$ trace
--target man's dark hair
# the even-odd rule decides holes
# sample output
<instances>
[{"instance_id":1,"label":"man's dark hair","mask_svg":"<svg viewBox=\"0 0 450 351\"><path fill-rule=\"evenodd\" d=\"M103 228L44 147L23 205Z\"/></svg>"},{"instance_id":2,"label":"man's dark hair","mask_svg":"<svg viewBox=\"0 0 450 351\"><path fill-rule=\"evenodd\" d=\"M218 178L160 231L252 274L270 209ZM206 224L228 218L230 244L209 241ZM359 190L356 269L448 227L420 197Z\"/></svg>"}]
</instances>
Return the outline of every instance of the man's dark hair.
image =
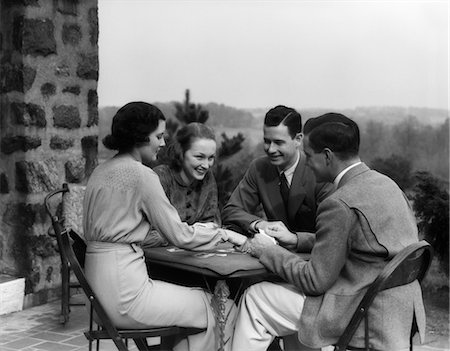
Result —
<instances>
[{"instance_id":1,"label":"man's dark hair","mask_svg":"<svg viewBox=\"0 0 450 351\"><path fill-rule=\"evenodd\" d=\"M149 141L149 135L157 129L160 120L165 120L163 113L155 106L145 102L130 102L119 109L113 118L111 129L111 134L107 135L103 140L103 144L109 149L121 152L125 152L130 150L134 147L138 145Z\"/></svg>"},{"instance_id":2,"label":"man's dark hair","mask_svg":"<svg viewBox=\"0 0 450 351\"><path fill-rule=\"evenodd\" d=\"M305 136L308 136L310 147L316 152L321 152L324 148L328 148L338 155L339 158L343 159L347 159L358 155L360 140L360 134L358 125L351 119L339 113L328 113L318 117L307 120L304 127L304 132Z\"/></svg>"},{"instance_id":3,"label":"man's dark hair","mask_svg":"<svg viewBox=\"0 0 450 351\"><path fill-rule=\"evenodd\" d=\"M302 122L301 115L294 109L283 105L279 105L269 110L266 114L264 121L264 125L269 127L276 126L280 125L281 123L287 127L290 135L293 138L302 131Z\"/></svg>"}]
</instances>

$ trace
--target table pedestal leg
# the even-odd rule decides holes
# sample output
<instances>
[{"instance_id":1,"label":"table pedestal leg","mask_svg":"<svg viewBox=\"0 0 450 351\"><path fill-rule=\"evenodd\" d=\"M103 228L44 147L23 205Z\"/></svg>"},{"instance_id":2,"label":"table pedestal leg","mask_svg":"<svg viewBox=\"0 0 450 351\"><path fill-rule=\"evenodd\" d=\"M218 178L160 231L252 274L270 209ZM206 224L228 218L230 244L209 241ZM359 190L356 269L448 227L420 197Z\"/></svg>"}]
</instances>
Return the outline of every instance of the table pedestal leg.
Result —
<instances>
[{"instance_id":1,"label":"table pedestal leg","mask_svg":"<svg viewBox=\"0 0 450 351\"><path fill-rule=\"evenodd\" d=\"M218 351L224 351L225 343L229 340L225 340L225 328L228 317L227 310L227 301L230 294L229 288L225 280L218 280L215 286L214 293L212 299L212 305L216 319L216 326L218 341Z\"/></svg>"}]
</instances>

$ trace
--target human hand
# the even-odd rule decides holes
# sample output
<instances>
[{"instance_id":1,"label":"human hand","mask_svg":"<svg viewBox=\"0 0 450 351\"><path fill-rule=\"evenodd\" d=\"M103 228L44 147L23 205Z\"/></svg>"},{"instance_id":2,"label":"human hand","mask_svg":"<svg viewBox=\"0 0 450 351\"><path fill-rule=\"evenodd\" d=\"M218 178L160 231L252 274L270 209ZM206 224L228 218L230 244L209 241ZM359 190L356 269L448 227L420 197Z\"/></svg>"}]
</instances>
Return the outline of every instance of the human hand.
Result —
<instances>
[{"instance_id":1,"label":"human hand","mask_svg":"<svg viewBox=\"0 0 450 351\"><path fill-rule=\"evenodd\" d=\"M259 233L256 233L252 239L247 239L247 240L243 246L242 251L244 251L250 253L251 255L259 258L261 256L265 249L276 244L273 239L267 235Z\"/></svg>"},{"instance_id":2,"label":"human hand","mask_svg":"<svg viewBox=\"0 0 450 351\"><path fill-rule=\"evenodd\" d=\"M266 234L277 239L280 244L284 246L296 246L297 242L297 235L289 231L289 230L283 222L277 221L275 222L268 222L265 232Z\"/></svg>"},{"instance_id":3,"label":"human hand","mask_svg":"<svg viewBox=\"0 0 450 351\"><path fill-rule=\"evenodd\" d=\"M239 246L243 246L247 239L247 237L239 233L235 232L231 230L225 229L221 229L226 233L227 239L227 241L231 242L233 245L241 247Z\"/></svg>"},{"instance_id":4,"label":"human hand","mask_svg":"<svg viewBox=\"0 0 450 351\"><path fill-rule=\"evenodd\" d=\"M257 233L260 230L265 230L266 226L270 223L267 221L263 220L259 220L255 223L254 228Z\"/></svg>"}]
</instances>

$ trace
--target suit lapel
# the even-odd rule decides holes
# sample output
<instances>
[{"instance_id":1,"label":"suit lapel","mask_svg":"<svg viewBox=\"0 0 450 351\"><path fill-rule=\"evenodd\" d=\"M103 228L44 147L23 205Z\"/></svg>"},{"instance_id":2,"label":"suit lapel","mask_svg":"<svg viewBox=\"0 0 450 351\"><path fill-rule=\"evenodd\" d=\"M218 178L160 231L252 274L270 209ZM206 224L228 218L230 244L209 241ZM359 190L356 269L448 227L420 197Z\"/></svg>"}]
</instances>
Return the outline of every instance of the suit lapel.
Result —
<instances>
[{"instance_id":1,"label":"suit lapel","mask_svg":"<svg viewBox=\"0 0 450 351\"><path fill-rule=\"evenodd\" d=\"M291 184L289 195L289 203L288 216L291 221L294 220L296 214L299 208L303 202L306 195L306 191L304 187L305 181L306 181L305 176L306 159L304 154L300 151L300 158L294 173Z\"/></svg>"}]
</instances>

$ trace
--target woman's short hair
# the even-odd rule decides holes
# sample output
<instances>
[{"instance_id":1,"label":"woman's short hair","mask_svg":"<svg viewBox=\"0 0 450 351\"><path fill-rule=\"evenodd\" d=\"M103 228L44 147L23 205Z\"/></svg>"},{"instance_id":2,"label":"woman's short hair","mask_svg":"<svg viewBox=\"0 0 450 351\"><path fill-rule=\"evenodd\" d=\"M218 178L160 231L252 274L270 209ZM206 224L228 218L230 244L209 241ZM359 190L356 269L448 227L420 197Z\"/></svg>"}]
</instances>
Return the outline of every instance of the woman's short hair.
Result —
<instances>
[{"instance_id":1,"label":"woman's short hair","mask_svg":"<svg viewBox=\"0 0 450 351\"><path fill-rule=\"evenodd\" d=\"M102 140L105 147L112 150L127 151L138 145L149 141L149 135L157 129L160 120L165 120L163 113L154 105L144 102L129 102L118 110L112 120L111 133Z\"/></svg>"},{"instance_id":2,"label":"woman's short hair","mask_svg":"<svg viewBox=\"0 0 450 351\"><path fill-rule=\"evenodd\" d=\"M302 119L300 114L294 109L283 105L279 105L269 110L266 114L264 121L264 125L271 127L280 125L281 123L288 128L289 135L293 138L302 131Z\"/></svg>"},{"instance_id":3,"label":"woman's short hair","mask_svg":"<svg viewBox=\"0 0 450 351\"><path fill-rule=\"evenodd\" d=\"M206 139L215 140L215 134L212 128L209 127L202 123L193 122L184 126L178 130L172 142L168 146L167 154L169 159L169 166L177 172L181 171L183 163L184 155L191 147L193 143L196 139Z\"/></svg>"},{"instance_id":4,"label":"woman's short hair","mask_svg":"<svg viewBox=\"0 0 450 351\"><path fill-rule=\"evenodd\" d=\"M314 151L315 152L321 152L324 148L328 148L338 155L338 157L344 160L358 155L360 140L360 134L358 125L351 119L339 113L329 113L307 120L304 127L304 134L308 136L309 144Z\"/></svg>"}]
</instances>

